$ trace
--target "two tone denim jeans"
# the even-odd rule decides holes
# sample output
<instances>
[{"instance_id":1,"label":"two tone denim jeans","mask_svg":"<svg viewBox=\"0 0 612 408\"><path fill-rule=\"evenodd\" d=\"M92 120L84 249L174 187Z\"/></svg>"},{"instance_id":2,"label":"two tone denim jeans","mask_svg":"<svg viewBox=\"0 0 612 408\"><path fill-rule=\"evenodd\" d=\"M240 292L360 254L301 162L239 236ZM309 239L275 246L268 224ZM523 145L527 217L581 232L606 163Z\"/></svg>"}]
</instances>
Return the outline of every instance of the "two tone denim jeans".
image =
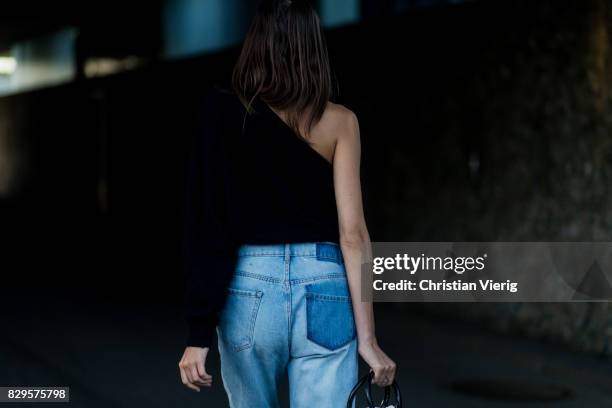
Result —
<instances>
[{"instance_id":1,"label":"two tone denim jeans","mask_svg":"<svg viewBox=\"0 0 612 408\"><path fill-rule=\"evenodd\" d=\"M357 356L356 333L349 290L341 252L338 244L321 242L272 245L243 245L240 249L235 275L229 289L229 296L217 328L223 382L232 408L279 408L278 386L284 375L288 374L290 408L326 408L344 406L351 389L357 380Z\"/></svg>"}]
</instances>

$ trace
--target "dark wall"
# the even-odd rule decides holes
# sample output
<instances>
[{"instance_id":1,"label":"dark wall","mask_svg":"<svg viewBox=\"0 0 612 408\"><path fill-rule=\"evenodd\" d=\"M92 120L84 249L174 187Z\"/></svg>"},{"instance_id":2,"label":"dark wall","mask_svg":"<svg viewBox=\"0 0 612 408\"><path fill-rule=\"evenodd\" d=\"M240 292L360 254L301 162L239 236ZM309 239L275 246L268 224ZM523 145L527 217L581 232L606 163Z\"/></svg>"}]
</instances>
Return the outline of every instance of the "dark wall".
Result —
<instances>
[{"instance_id":1,"label":"dark wall","mask_svg":"<svg viewBox=\"0 0 612 408\"><path fill-rule=\"evenodd\" d=\"M92 285L117 288L139 286L164 288L180 286L181 273L180 246L182 188L186 151L195 121L198 99L209 86L224 76L235 57L226 53L193 60L159 64L138 71L101 79L76 82L68 85L0 99L0 114L7 124L0 136L10 153L12 181L1 202L2 238L6 240L10 259L6 282L13 285L63 286L88 287Z\"/></svg>"},{"instance_id":2,"label":"dark wall","mask_svg":"<svg viewBox=\"0 0 612 408\"><path fill-rule=\"evenodd\" d=\"M0 99L0 145L2 165L3 194L0 203L0 237L2 241L2 276L5 284L14 280L26 285L36 285L39 278L51 282L82 273L93 260L89 255L94 249L90 240L94 235L91 229L96 220L95 200L96 196L97 121L89 102L75 87L70 86ZM77 265L79 260L88 264Z\"/></svg>"},{"instance_id":3,"label":"dark wall","mask_svg":"<svg viewBox=\"0 0 612 408\"><path fill-rule=\"evenodd\" d=\"M349 59L351 49L340 59L346 98L360 115L366 146L365 178L368 191L368 215L377 240L608 240L611 235L610 177L612 153L610 142L610 70L609 40L610 11L604 2L533 1L491 2L417 12L382 26L362 27L347 35L343 44L358 44L365 56L359 61ZM371 33L376 31L376 40L368 42Z\"/></svg>"}]
</instances>

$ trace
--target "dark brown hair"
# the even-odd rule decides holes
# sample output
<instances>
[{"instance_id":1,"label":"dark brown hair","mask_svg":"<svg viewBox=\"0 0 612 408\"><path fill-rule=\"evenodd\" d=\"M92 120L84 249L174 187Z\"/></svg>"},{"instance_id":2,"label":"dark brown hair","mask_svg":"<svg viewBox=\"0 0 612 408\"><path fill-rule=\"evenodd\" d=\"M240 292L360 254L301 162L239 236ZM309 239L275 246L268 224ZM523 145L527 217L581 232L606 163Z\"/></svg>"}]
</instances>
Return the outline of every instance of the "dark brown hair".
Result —
<instances>
[{"instance_id":1,"label":"dark brown hair","mask_svg":"<svg viewBox=\"0 0 612 408\"><path fill-rule=\"evenodd\" d=\"M240 56L234 68L232 76L232 86L249 113L252 109L253 100L258 97L272 108L286 112L288 125L299 135L307 137L311 129L322 117L327 103L333 96L331 72L325 38L316 12L307 0L265 0L260 3L253 21L247 33ZM300 118L307 112L305 135L299 129Z\"/></svg>"}]
</instances>

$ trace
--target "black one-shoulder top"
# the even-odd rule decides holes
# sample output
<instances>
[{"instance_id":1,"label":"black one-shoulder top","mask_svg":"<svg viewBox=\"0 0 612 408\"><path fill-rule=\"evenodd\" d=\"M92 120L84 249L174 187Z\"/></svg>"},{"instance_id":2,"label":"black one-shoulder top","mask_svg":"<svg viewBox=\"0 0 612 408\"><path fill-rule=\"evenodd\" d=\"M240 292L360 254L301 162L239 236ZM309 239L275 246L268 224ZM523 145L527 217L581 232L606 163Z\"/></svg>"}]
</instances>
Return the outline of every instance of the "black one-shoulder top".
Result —
<instances>
[{"instance_id":1,"label":"black one-shoulder top","mask_svg":"<svg viewBox=\"0 0 612 408\"><path fill-rule=\"evenodd\" d=\"M263 101L256 99L253 105L255 112L248 113L234 92L215 87L204 99L199 110L199 125L191 147L185 187L183 248L185 280L185 316L189 327L187 346L209 347L221 312L227 298L227 288L232 278L237 260L237 248L243 244L269 244L311 242L339 242L339 232L333 180L333 165L298 135Z\"/></svg>"}]
</instances>

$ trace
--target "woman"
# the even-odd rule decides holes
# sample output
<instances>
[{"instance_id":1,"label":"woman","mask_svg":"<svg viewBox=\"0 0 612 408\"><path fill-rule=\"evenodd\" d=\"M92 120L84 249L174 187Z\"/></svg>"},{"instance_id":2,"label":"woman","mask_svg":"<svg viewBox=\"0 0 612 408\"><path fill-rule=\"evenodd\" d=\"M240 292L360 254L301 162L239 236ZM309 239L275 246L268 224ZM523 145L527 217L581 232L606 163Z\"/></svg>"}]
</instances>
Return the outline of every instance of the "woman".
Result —
<instances>
[{"instance_id":1,"label":"woman","mask_svg":"<svg viewBox=\"0 0 612 408\"><path fill-rule=\"evenodd\" d=\"M370 243L363 212L360 182L360 139L357 118L349 109L331 102L332 83L326 45L316 12L306 0L264 1L258 9L233 73L233 92L214 91L207 99L201 111L206 113L194 147L187 186L185 231L186 307L189 330L187 345L179 365L182 382L193 391L212 384L212 376L207 373L205 365L215 326L218 334L222 376L231 407L278 407L277 387L285 371L288 375L291 407L326 408L346 399L357 378L357 351L374 372L373 382L383 387L392 383L396 366L378 345L375 335L372 303L360 301L360 271L362 258L369 255Z\"/></svg>"}]
</instances>

